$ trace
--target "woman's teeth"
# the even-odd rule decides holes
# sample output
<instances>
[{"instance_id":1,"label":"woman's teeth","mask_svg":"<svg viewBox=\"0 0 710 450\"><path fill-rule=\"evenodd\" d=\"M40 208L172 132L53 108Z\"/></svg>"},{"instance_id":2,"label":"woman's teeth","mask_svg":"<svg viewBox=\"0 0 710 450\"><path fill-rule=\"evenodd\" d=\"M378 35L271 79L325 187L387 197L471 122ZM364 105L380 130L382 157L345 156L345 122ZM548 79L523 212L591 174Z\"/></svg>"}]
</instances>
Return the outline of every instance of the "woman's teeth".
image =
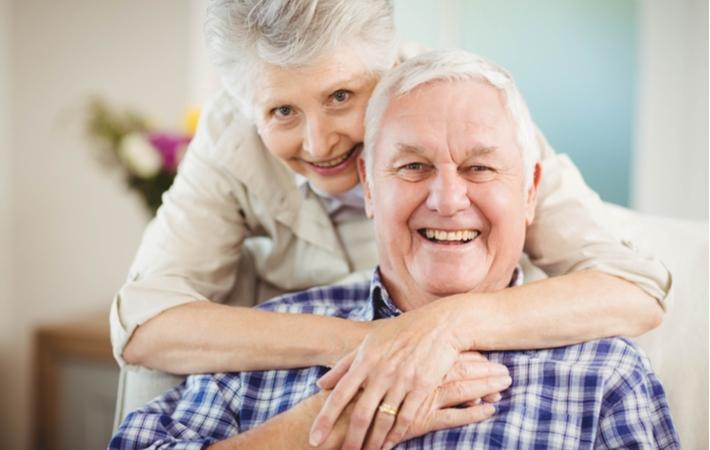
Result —
<instances>
[{"instance_id":1,"label":"woman's teeth","mask_svg":"<svg viewBox=\"0 0 710 450\"><path fill-rule=\"evenodd\" d=\"M356 146L346 153L341 156L331 160L322 162L311 162L310 164L320 168L330 168L338 165L347 160L358 147Z\"/></svg>"},{"instance_id":2,"label":"woman's teeth","mask_svg":"<svg viewBox=\"0 0 710 450\"><path fill-rule=\"evenodd\" d=\"M476 238L481 232L477 230L468 230L450 231L431 229L423 229L423 233L426 238L432 241L460 241L467 242Z\"/></svg>"}]
</instances>

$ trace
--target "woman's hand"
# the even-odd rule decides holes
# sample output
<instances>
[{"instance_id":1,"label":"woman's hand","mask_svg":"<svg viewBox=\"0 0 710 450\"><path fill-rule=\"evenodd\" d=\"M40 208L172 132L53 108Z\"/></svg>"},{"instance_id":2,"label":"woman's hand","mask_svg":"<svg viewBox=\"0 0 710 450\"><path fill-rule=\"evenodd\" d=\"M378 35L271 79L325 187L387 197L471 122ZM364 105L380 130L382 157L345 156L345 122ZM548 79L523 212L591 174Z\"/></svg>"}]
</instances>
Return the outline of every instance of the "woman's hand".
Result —
<instances>
[{"instance_id":1,"label":"woman's hand","mask_svg":"<svg viewBox=\"0 0 710 450\"><path fill-rule=\"evenodd\" d=\"M386 440L388 448L400 442L438 430L452 428L482 421L492 416L495 410L493 406L481 399L496 400L500 398L499 392L508 387L511 382L506 366L490 362L475 352L467 352L460 355L452 368L447 374L443 383L427 396L414 418L406 434L400 440ZM356 402L361 398L362 392L358 392L351 402L346 407L336 421L332 431L320 448L327 449L345 447L344 440ZM382 419L378 421L368 431L364 448L368 450L379 450L385 442L385 438L395 420L395 416L378 411L377 415ZM321 400L314 405L323 405L325 401ZM315 417L315 413L311 412L307 417Z\"/></svg>"},{"instance_id":2,"label":"woman's hand","mask_svg":"<svg viewBox=\"0 0 710 450\"><path fill-rule=\"evenodd\" d=\"M336 386L314 423L311 432L311 445L318 445L326 438L341 413L361 387L364 389L353 410L343 449L361 448L368 430L374 419L373 429L380 435L385 429L387 442L399 442L404 438L426 400L442 382L463 349L457 339L451 325L454 321L441 309L423 307L393 319L380 321L377 328L369 334L355 351L341 360L319 383L325 389ZM375 416L378 407L383 402L398 409L396 421L381 412Z\"/></svg>"}]
</instances>

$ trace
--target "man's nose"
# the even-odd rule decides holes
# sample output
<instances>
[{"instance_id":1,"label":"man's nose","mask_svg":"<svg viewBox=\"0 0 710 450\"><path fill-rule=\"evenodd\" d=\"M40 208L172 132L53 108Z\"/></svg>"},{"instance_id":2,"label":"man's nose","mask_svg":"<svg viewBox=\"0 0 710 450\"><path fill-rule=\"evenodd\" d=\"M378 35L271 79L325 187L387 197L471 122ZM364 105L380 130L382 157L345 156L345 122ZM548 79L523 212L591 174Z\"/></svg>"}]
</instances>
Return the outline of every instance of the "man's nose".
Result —
<instances>
[{"instance_id":1,"label":"man's nose","mask_svg":"<svg viewBox=\"0 0 710 450\"><path fill-rule=\"evenodd\" d=\"M468 194L468 186L466 180L463 179L456 169L438 170L436 176L430 186L430 190L426 206L444 216L451 216L471 206L471 203Z\"/></svg>"},{"instance_id":2,"label":"man's nose","mask_svg":"<svg viewBox=\"0 0 710 450\"><path fill-rule=\"evenodd\" d=\"M302 147L305 152L315 161L326 159L330 156L330 150L334 143L334 133L332 132L328 118L314 117L307 120L305 127Z\"/></svg>"}]
</instances>

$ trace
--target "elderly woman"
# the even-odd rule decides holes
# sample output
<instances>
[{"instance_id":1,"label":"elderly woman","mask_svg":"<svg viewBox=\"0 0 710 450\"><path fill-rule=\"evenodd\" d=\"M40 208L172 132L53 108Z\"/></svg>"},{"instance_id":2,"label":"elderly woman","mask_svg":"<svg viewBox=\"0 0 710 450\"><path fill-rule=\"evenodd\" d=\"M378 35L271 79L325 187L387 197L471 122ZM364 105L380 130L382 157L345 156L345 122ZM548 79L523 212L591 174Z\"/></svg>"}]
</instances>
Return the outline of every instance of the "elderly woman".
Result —
<instances>
[{"instance_id":1,"label":"elderly woman","mask_svg":"<svg viewBox=\"0 0 710 450\"><path fill-rule=\"evenodd\" d=\"M526 254L552 278L492 293L456 295L427 314L405 314L389 320L362 324L315 315L288 315L255 310L247 307L277 294L367 276L376 260L373 231L367 218L355 167L364 136L363 117L369 96L382 73L396 64L398 49L390 0L237 0L212 2L206 26L208 43L225 81L225 91L208 105L178 175L154 221L148 226L128 279L114 301L111 316L113 348L119 362L178 374L287 368L316 365L335 366L320 386L335 389L313 426L312 444L323 441L343 408L361 387L365 388L353 412L346 447L359 447L382 399L400 411L387 440L399 442L424 398L438 385L453 363L450 353L462 331L448 324L461 302L475 305L477 315L467 328L475 334L473 351L552 347L613 335L639 335L659 325L670 276L661 264L638 254L604 230L604 209L598 197L586 187L573 163L552 151L541 136L543 172L535 224L527 230Z\"/></svg>"}]
</instances>

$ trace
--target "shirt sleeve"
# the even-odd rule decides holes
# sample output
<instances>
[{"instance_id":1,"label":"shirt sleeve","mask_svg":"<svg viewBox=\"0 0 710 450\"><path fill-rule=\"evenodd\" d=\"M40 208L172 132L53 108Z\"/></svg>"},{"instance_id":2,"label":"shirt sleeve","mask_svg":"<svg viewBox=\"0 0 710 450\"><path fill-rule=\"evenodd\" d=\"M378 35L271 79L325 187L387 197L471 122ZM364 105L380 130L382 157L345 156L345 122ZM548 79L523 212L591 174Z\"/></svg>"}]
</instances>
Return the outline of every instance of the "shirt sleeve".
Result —
<instances>
[{"instance_id":1,"label":"shirt sleeve","mask_svg":"<svg viewBox=\"0 0 710 450\"><path fill-rule=\"evenodd\" d=\"M617 352L611 352L606 364L613 368L613 373L606 382L608 387L602 400L599 422L594 448L599 449L680 449L679 439L672 418L666 395L660 382L651 369L650 362L634 344L627 340L622 341L626 343L616 347Z\"/></svg>"},{"instance_id":2,"label":"shirt sleeve","mask_svg":"<svg viewBox=\"0 0 710 450\"><path fill-rule=\"evenodd\" d=\"M202 122L187 152L172 186L163 196L163 203L156 216L147 227L125 284L121 287L112 304L110 319L114 355L121 366L125 364L122 355L123 349L137 327L167 309L194 301L224 301L232 290L236 279L240 251L244 240L250 232L242 206L246 202L246 189L220 164L219 154L234 152L240 144L238 132L224 132L228 125L215 111L206 110L206 120Z\"/></svg>"},{"instance_id":3,"label":"shirt sleeve","mask_svg":"<svg viewBox=\"0 0 710 450\"><path fill-rule=\"evenodd\" d=\"M578 170L566 155L556 155L539 131L538 136L542 156L541 160L542 174L534 223L528 227L525 248L531 262L551 276L587 269L595 270L617 276L633 283L660 302L663 307L671 285L670 273L661 262L648 255L641 254L632 243L617 238L610 230L607 208L598 195L587 186Z\"/></svg>"},{"instance_id":4,"label":"shirt sleeve","mask_svg":"<svg viewBox=\"0 0 710 450\"><path fill-rule=\"evenodd\" d=\"M109 450L152 449L200 450L239 433L239 420L231 408L238 394L238 377L230 377L230 384L223 384L214 375L192 375L183 383L141 408L130 413L126 418L108 444Z\"/></svg>"}]
</instances>

